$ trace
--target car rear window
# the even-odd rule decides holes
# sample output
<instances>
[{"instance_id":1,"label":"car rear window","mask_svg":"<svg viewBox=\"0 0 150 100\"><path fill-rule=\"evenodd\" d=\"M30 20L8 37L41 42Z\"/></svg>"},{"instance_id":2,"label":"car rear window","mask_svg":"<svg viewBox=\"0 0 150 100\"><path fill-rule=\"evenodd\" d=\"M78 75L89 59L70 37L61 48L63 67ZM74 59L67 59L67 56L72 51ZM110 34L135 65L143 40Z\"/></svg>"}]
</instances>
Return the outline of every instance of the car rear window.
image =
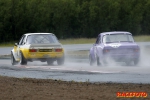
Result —
<instances>
[{"instance_id":1,"label":"car rear window","mask_svg":"<svg viewBox=\"0 0 150 100\"><path fill-rule=\"evenodd\" d=\"M54 43L58 43L58 40L56 36L52 34L31 34L33 35L29 35L27 38L27 44L43 44Z\"/></svg>"},{"instance_id":2,"label":"car rear window","mask_svg":"<svg viewBox=\"0 0 150 100\"><path fill-rule=\"evenodd\" d=\"M134 42L133 38L131 34L110 34L103 36L103 43L107 43L118 42Z\"/></svg>"}]
</instances>

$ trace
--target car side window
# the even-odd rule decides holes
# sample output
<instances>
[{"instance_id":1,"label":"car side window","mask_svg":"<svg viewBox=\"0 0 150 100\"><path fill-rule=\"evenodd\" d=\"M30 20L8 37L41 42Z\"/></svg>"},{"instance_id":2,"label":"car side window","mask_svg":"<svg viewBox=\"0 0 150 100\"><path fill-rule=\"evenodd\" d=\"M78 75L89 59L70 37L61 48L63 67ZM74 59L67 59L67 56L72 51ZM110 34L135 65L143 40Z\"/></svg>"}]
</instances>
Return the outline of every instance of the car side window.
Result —
<instances>
[{"instance_id":1,"label":"car side window","mask_svg":"<svg viewBox=\"0 0 150 100\"><path fill-rule=\"evenodd\" d=\"M96 41L96 44L100 44L101 42L101 37L99 35Z\"/></svg>"},{"instance_id":2,"label":"car side window","mask_svg":"<svg viewBox=\"0 0 150 100\"><path fill-rule=\"evenodd\" d=\"M19 42L19 45L22 45L24 41L25 35L23 35Z\"/></svg>"},{"instance_id":3,"label":"car side window","mask_svg":"<svg viewBox=\"0 0 150 100\"><path fill-rule=\"evenodd\" d=\"M25 42L26 37L25 39L26 35L24 35L21 45L25 44L26 40Z\"/></svg>"}]
</instances>

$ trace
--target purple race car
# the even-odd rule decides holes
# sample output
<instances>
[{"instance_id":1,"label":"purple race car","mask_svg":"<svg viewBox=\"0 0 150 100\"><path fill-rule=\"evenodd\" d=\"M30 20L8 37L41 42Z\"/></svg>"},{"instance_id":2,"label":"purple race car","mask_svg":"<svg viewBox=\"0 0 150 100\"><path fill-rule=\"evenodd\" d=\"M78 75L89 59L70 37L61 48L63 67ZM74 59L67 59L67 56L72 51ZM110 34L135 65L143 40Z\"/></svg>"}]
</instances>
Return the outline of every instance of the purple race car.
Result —
<instances>
[{"instance_id":1,"label":"purple race car","mask_svg":"<svg viewBox=\"0 0 150 100\"><path fill-rule=\"evenodd\" d=\"M97 38L96 42L90 50L89 55L90 66L91 64L92 66L94 62L98 62L97 63L98 66L102 64L107 64L112 61L123 62L124 62L128 65L130 65L132 61L136 66L138 64L140 56L140 50L139 46L135 43L131 33L129 32L118 31L116 32L108 32L100 33Z\"/></svg>"}]
</instances>

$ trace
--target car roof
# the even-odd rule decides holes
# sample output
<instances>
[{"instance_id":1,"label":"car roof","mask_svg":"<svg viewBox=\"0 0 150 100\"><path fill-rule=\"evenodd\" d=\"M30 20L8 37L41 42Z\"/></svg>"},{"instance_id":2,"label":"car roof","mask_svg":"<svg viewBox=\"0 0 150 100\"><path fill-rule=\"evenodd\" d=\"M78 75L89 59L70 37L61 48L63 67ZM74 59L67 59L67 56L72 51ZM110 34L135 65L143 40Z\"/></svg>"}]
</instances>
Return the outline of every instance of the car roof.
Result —
<instances>
[{"instance_id":1,"label":"car roof","mask_svg":"<svg viewBox=\"0 0 150 100\"><path fill-rule=\"evenodd\" d=\"M52 33L27 33L24 35L28 35L37 34L54 34Z\"/></svg>"},{"instance_id":2,"label":"car roof","mask_svg":"<svg viewBox=\"0 0 150 100\"><path fill-rule=\"evenodd\" d=\"M100 35L113 34L129 34L133 35L129 32L123 31L113 31L111 32L103 32L98 35Z\"/></svg>"}]
</instances>

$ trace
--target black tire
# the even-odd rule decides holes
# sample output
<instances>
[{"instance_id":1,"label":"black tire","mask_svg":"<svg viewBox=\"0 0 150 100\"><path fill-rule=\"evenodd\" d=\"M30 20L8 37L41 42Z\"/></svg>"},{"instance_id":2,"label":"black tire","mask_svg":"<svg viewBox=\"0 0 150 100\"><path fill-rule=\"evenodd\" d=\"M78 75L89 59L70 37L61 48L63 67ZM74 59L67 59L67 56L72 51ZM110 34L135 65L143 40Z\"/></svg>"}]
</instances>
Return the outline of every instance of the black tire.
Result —
<instances>
[{"instance_id":1,"label":"black tire","mask_svg":"<svg viewBox=\"0 0 150 100\"><path fill-rule=\"evenodd\" d=\"M11 63L12 65L16 65L17 63L17 62L14 57L11 51Z\"/></svg>"},{"instance_id":2,"label":"black tire","mask_svg":"<svg viewBox=\"0 0 150 100\"><path fill-rule=\"evenodd\" d=\"M20 62L18 62L22 65L27 65L27 61L23 55L21 51L20 53Z\"/></svg>"},{"instance_id":3,"label":"black tire","mask_svg":"<svg viewBox=\"0 0 150 100\"><path fill-rule=\"evenodd\" d=\"M124 62L127 64L125 65L130 66L131 65L131 61L129 60L128 60Z\"/></svg>"},{"instance_id":4,"label":"black tire","mask_svg":"<svg viewBox=\"0 0 150 100\"><path fill-rule=\"evenodd\" d=\"M107 62L109 61L105 59L102 60L102 65L107 66L109 64Z\"/></svg>"},{"instance_id":5,"label":"black tire","mask_svg":"<svg viewBox=\"0 0 150 100\"><path fill-rule=\"evenodd\" d=\"M89 57L89 62L91 67L94 63L93 59L92 58L90 54Z\"/></svg>"},{"instance_id":6,"label":"black tire","mask_svg":"<svg viewBox=\"0 0 150 100\"><path fill-rule=\"evenodd\" d=\"M52 65L53 64L53 60L49 59L48 58L47 63L48 65Z\"/></svg>"},{"instance_id":7,"label":"black tire","mask_svg":"<svg viewBox=\"0 0 150 100\"><path fill-rule=\"evenodd\" d=\"M63 65L65 60L65 59L64 55L63 57L57 59L57 64L59 65Z\"/></svg>"},{"instance_id":8,"label":"black tire","mask_svg":"<svg viewBox=\"0 0 150 100\"><path fill-rule=\"evenodd\" d=\"M97 58L97 66L100 66L101 64L98 56Z\"/></svg>"}]
</instances>

